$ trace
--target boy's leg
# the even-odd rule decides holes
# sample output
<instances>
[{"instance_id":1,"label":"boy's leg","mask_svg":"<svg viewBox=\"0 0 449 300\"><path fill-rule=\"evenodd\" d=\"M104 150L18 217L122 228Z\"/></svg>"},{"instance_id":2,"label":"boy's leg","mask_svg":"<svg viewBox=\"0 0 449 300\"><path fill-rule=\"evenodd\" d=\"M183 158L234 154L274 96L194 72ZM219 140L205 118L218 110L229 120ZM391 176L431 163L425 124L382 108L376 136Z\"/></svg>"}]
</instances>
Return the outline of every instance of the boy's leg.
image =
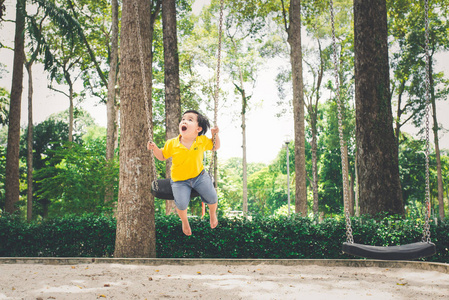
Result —
<instances>
[{"instance_id":1,"label":"boy's leg","mask_svg":"<svg viewBox=\"0 0 449 300\"><path fill-rule=\"evenodd\" d=\"M208 173L204 171L198 176L195 181L193 187L201 196L203 202L207 204L209 208L210 220L210 224L211 228L217 227L218 223L217 215L218 199L216 191L212 181Z\"/></svg>"},{"instance_id":2,"label":"boy's leg","mask_svg":"<svg viewBox=\"0 0 449 300\"><path fill-rule=\"evenodd\" d=\"M174 182L171 179L171 185L173 193L175 200L176 210L182 222L182 229L184 234L188 236L192 234L187 215L187 211L188 205L190 201L191 188L186 181L182 181Z\"/></svg>"},{"instance_id":3,"label":"boy's leg","mask_svg":"<svg viewBox=\"0 0 449 300\"><path fill-rule=\"evenodd\" d=\"M189 223L187 215L187 209L185 210L180 210L177 208L176 208L178 215L180 218L182 222L182 229L184 234L188 236L192 235L191 229Z\"/></svg>"},{"instance_id":4,"label":"boy's leg","mask_svg":"<svg viewBox=\"0 0 449 300\"><path fill-rule=\"evenodd\" d=\"M216 204L208 204L210 217L210 224L211 228L213 228L217 227L218 223L218 220L216 212L217 211L218 203L214 203Z\"/></svg>"}]
</instances>

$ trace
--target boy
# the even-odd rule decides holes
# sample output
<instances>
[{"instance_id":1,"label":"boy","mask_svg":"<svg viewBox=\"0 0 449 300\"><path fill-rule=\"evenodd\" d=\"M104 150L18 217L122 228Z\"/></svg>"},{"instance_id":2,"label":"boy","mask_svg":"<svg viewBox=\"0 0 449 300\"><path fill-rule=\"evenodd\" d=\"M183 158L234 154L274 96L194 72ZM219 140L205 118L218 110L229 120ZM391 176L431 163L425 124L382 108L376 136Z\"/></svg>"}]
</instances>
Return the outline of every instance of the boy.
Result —
<instances>
[{"instance_id":1,"label":"boy","mask_svg":"<svg viewBox=\"0 0 449 300\"><path fill-rule=\"evenodd\" d=\"M171 183L177 212L182 222L182 229L185 235L189 236L192 234L187 215L187 210L190 200L190 195L193 187L201 196L202 201L208 204L210 216L210 225L212 229L218 225L218 221L216 213L218 202L217 194L212 181L208 173L204 169L203 162L203 155L204 151L209 150L217 151L220 147L220 140L218 135L219 131L218 127L211 128L212 137L215 138L215 149L212 141L204 135L210 126L208 119L195 110L188 110L183 115L179 127L180 136L166 141L163 149L158 148L154 142L150 141L147 145L148 150L152 150L156 158L162 161L172 157L171 178Z\"/></svg>"}]
</instances>

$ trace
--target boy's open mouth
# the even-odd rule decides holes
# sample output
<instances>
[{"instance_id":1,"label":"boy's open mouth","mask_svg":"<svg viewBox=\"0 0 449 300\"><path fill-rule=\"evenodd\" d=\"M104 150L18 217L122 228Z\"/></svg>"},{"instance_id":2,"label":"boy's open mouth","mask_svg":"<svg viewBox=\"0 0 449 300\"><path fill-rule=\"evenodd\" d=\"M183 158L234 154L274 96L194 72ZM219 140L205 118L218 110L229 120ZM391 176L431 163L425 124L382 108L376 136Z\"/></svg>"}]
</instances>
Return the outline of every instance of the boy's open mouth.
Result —
<instances>
[{"instance_id":1,"label":"boy's open mouth","mask_svg":"<svg viewBox=\"0 0 449 300\"><path fill-rule=\"evenodd\" d=\"M185 125L184 124L181 128L182 131L186 131L187 130L187 126Z\"/></svg>"}]
</instances>

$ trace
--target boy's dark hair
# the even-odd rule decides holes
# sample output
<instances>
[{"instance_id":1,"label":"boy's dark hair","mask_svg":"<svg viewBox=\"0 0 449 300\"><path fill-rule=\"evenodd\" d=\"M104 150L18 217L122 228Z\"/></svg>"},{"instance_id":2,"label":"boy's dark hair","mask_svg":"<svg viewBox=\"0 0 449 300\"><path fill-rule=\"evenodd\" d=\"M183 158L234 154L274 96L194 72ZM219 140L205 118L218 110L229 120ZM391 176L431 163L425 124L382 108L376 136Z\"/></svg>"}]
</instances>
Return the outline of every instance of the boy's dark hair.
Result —
<instances>
[{"instance_id":1,"label":"boy's dark hair","mask_svg":"<svg viewBox=\"0 0 449 300\"><path fill-rule=\"evenodd\" d=\"M196 110L188 110L183 113L184 116L187 113L193 113L197 115L198 125L198 126L202 128L201 132L198 133L198 135L202 135L206 134L207 130L210 128L210 124L208 119Z\"/></svg>"}]
</instances>

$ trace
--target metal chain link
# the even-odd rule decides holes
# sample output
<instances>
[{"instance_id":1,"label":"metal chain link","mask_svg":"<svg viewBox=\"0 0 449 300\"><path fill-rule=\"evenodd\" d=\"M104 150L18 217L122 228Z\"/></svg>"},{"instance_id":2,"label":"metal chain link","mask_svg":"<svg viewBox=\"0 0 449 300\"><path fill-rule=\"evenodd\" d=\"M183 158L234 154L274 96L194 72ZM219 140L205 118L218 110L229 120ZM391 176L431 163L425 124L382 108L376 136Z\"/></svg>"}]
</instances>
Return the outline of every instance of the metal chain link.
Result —
<instances>
[{"instance_id":1,"label":"metal chain link","mask_svg":"<svg viewBox=\"0 0 449 300\"><path fill-rule=\"evenodd\" d=\"M334 73L336 88L336 97L338 112L338 124L340 144L342 171L344 207L344 211L346 224L346 238L348 243L354 243L352 227L349 210L349 205L348 201L349 197L348 176L348 171L346 167L345 144L343 134L342 110L343 104L341 100L340 89L340 85L339 81L338 74L339 65L337 57L337 49L335 33L334 12L333 2L334 1L330 0L330 7L332 30L333 57L334 67Z\"/></svg>"},{"instance_id":2,"label":"metal chain link","mask_svg":"<svg viewBox=\"0 0 449 300\"><path fill-rule=\"evenodd\" d=\"M214 126L218 126L218 109L219 91L220 77L221 55L222 36L223 14L224 0L220 0L219 28L218 37L217 61L216 74L216 84L214 94ZM217 158L216 150L211 153L213 153L210 164L209 170L209 174L211 178L213 178L212 173L215 162ZM216 145L216 135L214 134L212 138L213 142L213 150L215 150Z\"/></svg>"},{"instance_id":3,"label":"metal chain link","mask_svg":"<svg viewBox=\"0 0 449 300\"><path fill-rule=\"evenodd\" d=\"M140 61L140 65L144 95L145 108L148 130L149 141L153 141L153 133L151 112L149 102L149 96L145 70L145 66L143 50L143 45L140 26L139 12L137 0L134 0L134 4L136 19L137 32L139 53ZM158 175L157 174L155 160L154 155L152 150L151 153L151 165L153 172L153 176L154 180L155 190L159 190L157 179Z\"/></svg>"},{"instance_id":4,"label":"metal chain link","mask_svg":"<svg viewBox=\"0 0 449 300\"><path fill-rule=\"evenodd\" d=\"M424 225L422 241L429 243L431 242L430 233L430 225L429 221L430 213L430 183L429 166L430 146L429 137L430 125L429 121L430 115L430 73L430 65L429 42L429 20L428 16L429 12L429 5L428 0L425 0L425 45L426 67L425 73L426 73L425 79L426 99L425 117L426 131L426 152L425 150L426 158L426 202L425 225Z\"/></svg>"}]
</instances>

